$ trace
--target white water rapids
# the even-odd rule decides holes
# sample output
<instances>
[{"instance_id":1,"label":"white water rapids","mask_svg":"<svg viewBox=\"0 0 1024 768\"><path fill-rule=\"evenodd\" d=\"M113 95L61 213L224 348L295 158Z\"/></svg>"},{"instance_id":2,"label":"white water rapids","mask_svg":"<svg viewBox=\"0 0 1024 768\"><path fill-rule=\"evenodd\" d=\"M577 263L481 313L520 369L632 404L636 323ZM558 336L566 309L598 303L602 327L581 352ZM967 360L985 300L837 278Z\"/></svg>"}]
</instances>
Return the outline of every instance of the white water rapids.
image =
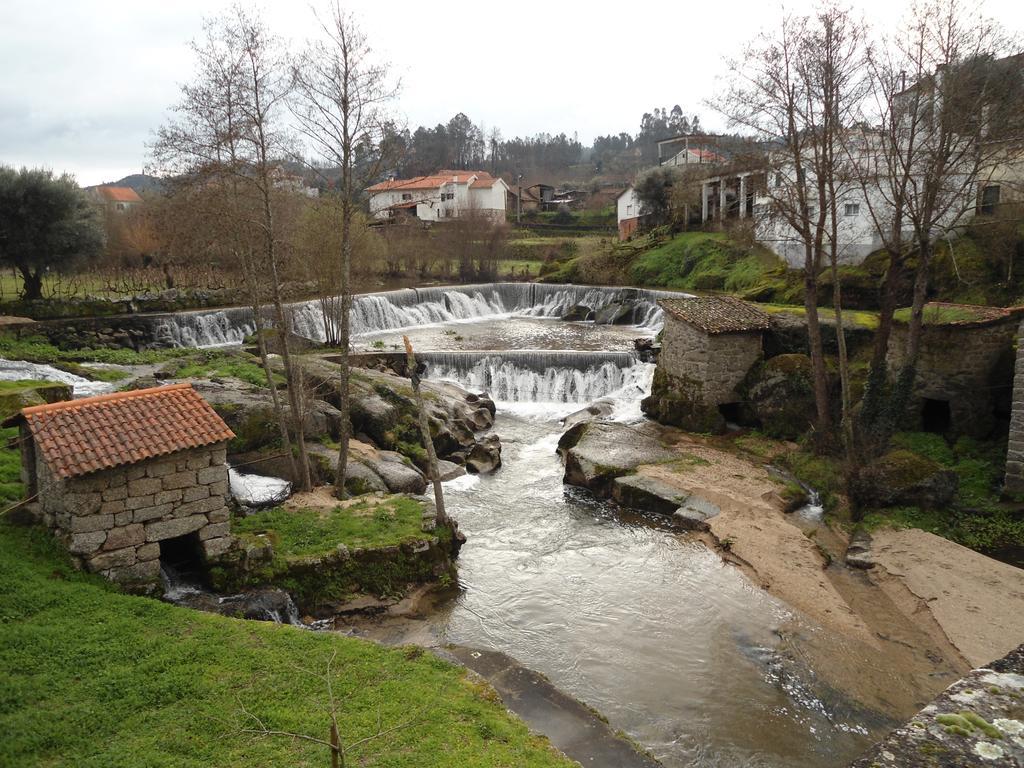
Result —
<instances>
[{"instance_id":1,"label":"white water rapids","mask_svg":"<svg viewBox=\"0 0 1024 768\"><path fill-rule=\"evenodd\" d=\"M407 289L354 296L350 318L352 334L356 336L391 330L514 316L559 318L575 305L583 305L596 310L615 302L630 301L635 307L629 323L654 334L662 324L662 312L656 299L684 295L675 292L625 288L519 283L494 283L440 288ZM226 309L183 312L161 317L154 330L155 339L166 346L207 347L239 344L255 330L251 308L236 307ZM318 300L287 305L292 328L297 334L318 341L325 340L323 308Z\"/></svg>"}]
</instances>

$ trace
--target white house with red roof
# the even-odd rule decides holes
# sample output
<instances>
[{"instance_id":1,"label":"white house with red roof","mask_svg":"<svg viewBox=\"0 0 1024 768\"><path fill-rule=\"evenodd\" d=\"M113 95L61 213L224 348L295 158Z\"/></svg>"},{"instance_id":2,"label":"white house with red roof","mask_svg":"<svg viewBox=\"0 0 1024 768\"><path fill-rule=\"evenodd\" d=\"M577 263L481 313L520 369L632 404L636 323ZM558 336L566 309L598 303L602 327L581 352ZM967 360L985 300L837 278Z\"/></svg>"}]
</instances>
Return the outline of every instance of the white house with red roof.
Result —
<instances>
[{"instance_id":1,"label":"white house with red roof","mask_svg":"<svg viewBox=\"0 0 1024 768\"><path fill-rule=\"evenodd\" d=\"M370 214L377 219L391 219L405 216L431 222L458 218L473 214L483 215L496 221L504 221L510 189L503 180L484 171L441 170L434 174L406 179L392 179L368 187Z\"/></svg>"},{"instance_id":2,"label":"white house with red roof","mask_svg":"<svg viewBox=\"0 0 1024 768\"><path fill-rule=\"evenodd\" d=\"M101 185L89 188L94 199L109 210L123 213L143 204L143 200L133 188L109 185Z\"/></svg>"}]
</instances>

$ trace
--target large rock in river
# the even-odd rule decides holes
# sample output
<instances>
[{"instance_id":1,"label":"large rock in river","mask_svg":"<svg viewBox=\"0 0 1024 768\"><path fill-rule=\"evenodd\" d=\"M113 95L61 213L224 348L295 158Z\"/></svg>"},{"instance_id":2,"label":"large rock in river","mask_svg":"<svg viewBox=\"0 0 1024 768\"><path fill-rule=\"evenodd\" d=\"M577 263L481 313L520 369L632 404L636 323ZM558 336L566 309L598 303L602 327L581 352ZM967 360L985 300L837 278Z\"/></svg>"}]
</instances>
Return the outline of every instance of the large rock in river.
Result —
<instances>
[{"instance_id":1,"label":"large rock in river","mask_svg":"<svg viewBox=\"0 0 1024 768\"><path fill-rule=\"evenodd\" d=\"M606 324L631 324L635 315L636 306L634 302L627 300L619 302L612 302L597 310L594 319L594 323L599 325Z\"/></svg>"},{"instance_id":2,"label":"large rock in river","mask_svg":"<svg viewBox=\"0 0 1024 768\"><path fill-rule=\"evenodd\" d=\"M565 463L564 483L588 488L597 494L606 497L610 495L612 483L617 477L633 473L640 465L670 460L676 456L674 452L664 447L656 437L642 427L610 422L584 422L574 426L562 435L557 448Z\"/></svg>"}]
</instances>

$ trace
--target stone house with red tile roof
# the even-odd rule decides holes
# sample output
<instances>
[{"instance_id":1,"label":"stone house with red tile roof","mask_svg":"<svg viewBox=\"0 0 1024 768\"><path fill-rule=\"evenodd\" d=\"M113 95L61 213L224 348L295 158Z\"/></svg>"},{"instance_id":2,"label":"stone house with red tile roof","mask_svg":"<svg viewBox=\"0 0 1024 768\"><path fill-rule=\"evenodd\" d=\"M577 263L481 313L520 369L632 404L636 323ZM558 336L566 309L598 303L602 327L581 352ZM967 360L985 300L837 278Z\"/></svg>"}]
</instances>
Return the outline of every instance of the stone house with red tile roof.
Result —
<instances>
[{"instance_id":1,"label":"stone house with red tile roof","mask_svg":"<svg viewBox=\"0 0 1024 768\"><path fill-rule=\"evenodd\" d=\"M23 480L31 497L36 496L43 523L60 538L81 567L146 592L159 584L161 558L186 556L197 564L214 560L230 549L229 489L226 447L234 433L190 384L185 383L27 407L3 424L20 426Z\"/></svg>"},{"instance_id":2,"label":"stone house with red tile roof","mask_svg":"<svg viewBox=\"0 0 1024 768\"><path fill-rule=\"evenodd\" d=\"M373 185L367 189L370 213L375 218L385 220L406 216L432 222L463 217L475 214L484 216L498 222L505 221L510 189L503 180L484 171L441 170L434 174L401 180L392 179Z\"/></svg>"},{"instance_id":3,"label":"stone house with red tile roof","mask_svg":"<svg viewBox=\"0 0 1024 768\"><path fill-rule=\"evenodd\" d=\"M695 431L719 431L724 428L726 420L738 418L739 395L735 391L752 367L763 355L763 335L770 327L769 315L753 305L731 296L701 296L681 299L665 299L658 302L664 313L662 342L651 396L642 401L645 413L660 421Z\"/></svg>"}]
</instances>

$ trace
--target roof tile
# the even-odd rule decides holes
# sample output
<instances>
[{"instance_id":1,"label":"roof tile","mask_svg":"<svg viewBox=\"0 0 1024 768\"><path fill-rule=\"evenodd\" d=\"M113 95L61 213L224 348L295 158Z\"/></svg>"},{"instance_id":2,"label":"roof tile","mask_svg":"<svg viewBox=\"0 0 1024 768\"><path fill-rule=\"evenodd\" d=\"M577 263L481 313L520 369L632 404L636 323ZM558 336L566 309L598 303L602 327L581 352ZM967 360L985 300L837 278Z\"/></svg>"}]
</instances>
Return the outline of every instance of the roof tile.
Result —
<instances>
[{"instance_id":1,"label":"roof tile","mask_svg":"<svg viewBox=\"0 0 1024 768\"><path fill-rule=\"evenodd\" d=\"M212 407L189 383L179 384L98 396L24 408L16 419L24 419L33 437L39 454L59 477L68 478L125 465L187 449L211 445L231 439L234 434Z\"/></svg>"},{"instance_id":2,"label":"roof tile","mask_svg":"<svg viewBox=\"0 0 1024 768\"><path fill-rule=\"evenodd\" d=\"M745 332L765 330L770 327L770 318L766 313L753 305L738 298L727 296L700 296L680 299L663 299L658 302L665 312L675 318L694 326L710 335L737 332Z\"/></svg>"}]
</instances>

